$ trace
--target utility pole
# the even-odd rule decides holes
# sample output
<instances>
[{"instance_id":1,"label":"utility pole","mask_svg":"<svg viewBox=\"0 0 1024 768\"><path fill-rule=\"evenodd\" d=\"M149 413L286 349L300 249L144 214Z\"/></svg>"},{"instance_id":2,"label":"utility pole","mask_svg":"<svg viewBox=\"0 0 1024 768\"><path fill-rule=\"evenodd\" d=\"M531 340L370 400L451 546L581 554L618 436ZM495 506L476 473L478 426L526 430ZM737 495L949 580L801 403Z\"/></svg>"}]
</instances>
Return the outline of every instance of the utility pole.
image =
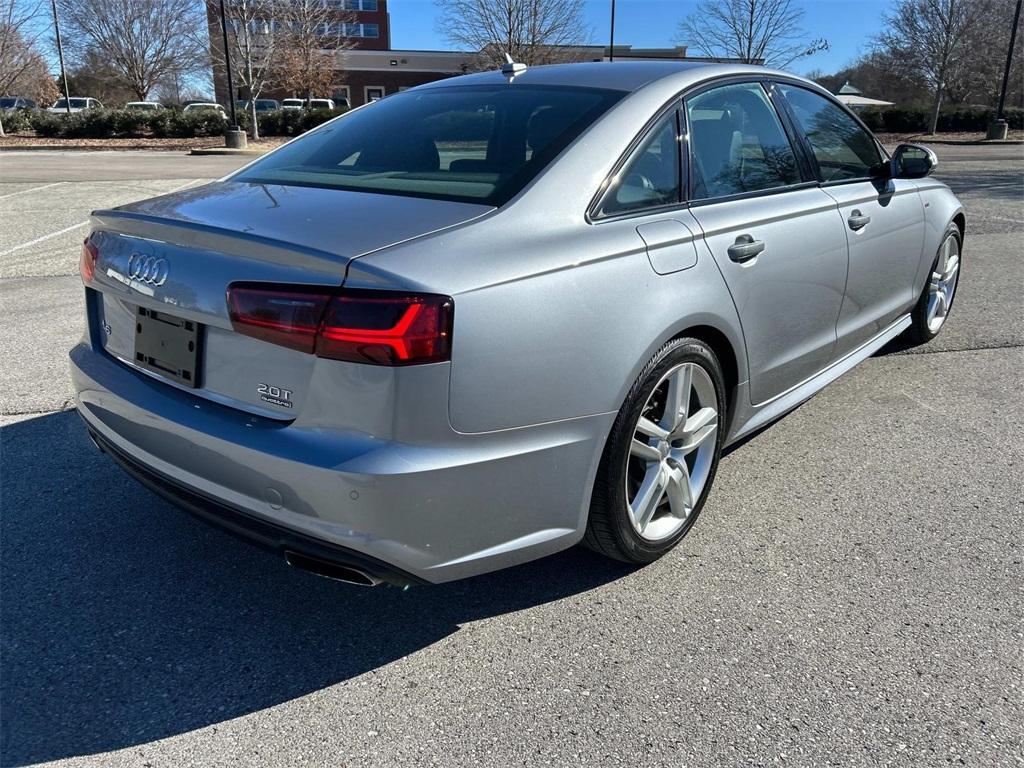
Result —
<instances>
[{"instance_id":1,"label":"utility pole","mask_svg":"<svg viewBox=\"0 0 1024 768\"><path fill-rule=\"evenodd\" d=\"M1017 0L1013 24L1012 23L1010 38L1005 67L995 121L988 125L986 140L1005 140L1008 135L1008 122L1003 116L1006 96L1014 49L1021 11L1022 0Z\"/></svg>"},{"instance_id":2,"label":"utility pole","mask_svg":"<svg viewBox=\"0 0 1024 768\"><path fill-rule=\"evenodd\" d=\"M56 0L51 0L54 23L56 43L58 52L61 76L64 91L66 112L67 114L71 115L70 99L68 83L65 65L61 38Z\"/></svg>"},{"instance_id":3,"label":"utility pole","mask_svg":"<svg viewBox=\"0 0 1024 768\"><path fill-rule=\"evenodd\" d=\"M1017 0L1016 8L1011 33L1004 74L997 112L997 120L1001 120L1003 117L1004 108L1014 49L1015 42L1021 13L1022 4L1022 0Z\"/></svg>"},{"instance_id":4,"label":"utility pole","mask_svg":"<svg viewBox=\"0 0 1024 768\"><path fill-rule=\"evenodd\" d=\"M225 135L226 146L230 148L245 148L247 143L245 133L240 130L237 119L233 82L233 77L230 60L230 53L227 29L225 0L220 0L220 9L226 77L227 93L229 101L231 120L231 124Z\"/></svg>"},{"instance_id":5,"label":"utility pole","mask_svg":"<svg viewBox=\"0 0 1024 768\"><path fill-rule=\"evenodd\" d=\"M615 16L616 0L611 0L611 10L610 33L609 58L610 62L614 61L614 44L615 22Z\"/></svg>"}]
</instances>

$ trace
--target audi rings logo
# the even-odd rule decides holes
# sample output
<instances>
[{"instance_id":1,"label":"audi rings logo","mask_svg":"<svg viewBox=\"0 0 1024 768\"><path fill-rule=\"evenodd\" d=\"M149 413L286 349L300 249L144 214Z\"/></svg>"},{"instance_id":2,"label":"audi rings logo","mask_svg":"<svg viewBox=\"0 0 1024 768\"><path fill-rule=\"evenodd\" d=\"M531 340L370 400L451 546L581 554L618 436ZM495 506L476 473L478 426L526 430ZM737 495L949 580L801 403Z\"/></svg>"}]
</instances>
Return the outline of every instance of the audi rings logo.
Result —
<instances>
[{"instance_id":1,"label":"audi rings logo","mask_svg":"<svg viewBox=\"0 0 1024 768\"><path fill-rule=\"evenodd\" d=\"M161 286L166 282L168 275L168 265L165 259L153 256L147 256L135 253L130 256L128 263L128 278L154 286Z\"/></svg>"}]
</instances>

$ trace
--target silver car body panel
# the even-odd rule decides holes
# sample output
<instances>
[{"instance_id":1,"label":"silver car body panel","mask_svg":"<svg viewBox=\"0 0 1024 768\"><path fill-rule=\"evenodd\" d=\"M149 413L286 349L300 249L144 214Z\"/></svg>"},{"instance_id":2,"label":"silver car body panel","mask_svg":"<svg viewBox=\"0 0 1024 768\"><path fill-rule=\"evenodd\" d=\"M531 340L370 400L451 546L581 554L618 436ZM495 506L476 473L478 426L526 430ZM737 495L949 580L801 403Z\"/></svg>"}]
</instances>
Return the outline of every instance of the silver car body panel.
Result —
<instances>
[{"instance_id":1,"label":"silver car body panel","mask_svg":"<svg viewBox=\"0 0 1024 768\"><path fill-rule=\"evenodd\" d=\"M634 380L659 347L684 332L714 340L731 375L729 443L781 416L900 333L947 226L961 210L950 190L931 179L892 182L893 194L883 203L871 184L803 185L793 189L732 201L687 205L596 220L586 210L633 140L689 88L723 76L790 77L760 67L623 62L529 68L510 83L500 73L482 73L423 86L432 90L486 82L513 86L518 83L614 88L629 92L512 199L499 207L305 187L234 182L235 174L212 184L93 215L93 235L101 253L88 295L89 326L84 339L70 354L78 408L92 431L141 465L260 520L266 520L395 566L429 582L442 582L526 561L577 543L583 537L591 491L608 432ZM451 295L456 309L451 362L393 369L314 357L233 333L224 296L232 281L411 290ZM189 390L131 365L131 319L137 306L162 309L207 327L202 387ZM164 259L171 267L158 287L128 277L132 254ZM744 264L732 262L725 251L738 234L757 234L767 250ZM268 381L294 392L291 409L260 401L257 383ZM850 233L844 219L857 207L873 221L864 232Z\"/></svg>"}]
</instances>

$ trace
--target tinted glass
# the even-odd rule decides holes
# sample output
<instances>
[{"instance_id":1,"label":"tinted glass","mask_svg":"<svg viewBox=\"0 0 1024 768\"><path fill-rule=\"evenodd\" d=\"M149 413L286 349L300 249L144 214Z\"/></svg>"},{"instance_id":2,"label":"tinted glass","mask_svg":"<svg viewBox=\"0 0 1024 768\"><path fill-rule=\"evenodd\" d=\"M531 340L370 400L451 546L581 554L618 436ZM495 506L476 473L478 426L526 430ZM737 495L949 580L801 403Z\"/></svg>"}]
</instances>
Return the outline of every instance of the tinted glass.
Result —
<instances>
[{"instance_id":1,"label":"tinted glass","mask_svg":"<svg viewBox=\"0 0 1024 768\"><path fill-rule=\"evenodd\" d=\"M755 83L720 86L686 100L688 120L692 186L691 195L694 200L721 197L790 185L800 181L795 155L777 114L761 86Z\"/></svg>"},{"instance_id":2,"label":"tinted glass","mask_svg":"<svg viewBox=\"0 0 1024 768\"><path fill-rule=\"evenodd\" d=\"M499 205L515 194L583 130L622 96L619 92L582 88L502 86L472 86L400 93L354 111L303 136L247 168L234 178L241 181L315 186L466 201Z\"/></svg>"},{"instance_id":3,"label":"tinted glass","mask_svg":"<svg viewBox=\"0 0 1024 768\"><path fill-rule=\"evenodd\" d=\"M818 164L824 181L869 177L871 168L881 161L877 146L870 134L842 109L827 99L803 88L780 84L780 89L795 115L799 125L806 135Z\"/></svg>"},{"instance_id":4,"label":"tinted glass","mask_svg":"<svg viewBox=\"0 0 1024 768\"><path fill-rule=\"evenodd\" d=\"M679 202L680 196L680 184L679 177L680 163L675 111L673 111L653 128L626 162L603 201L600 213L606 215L630 211Z\"/></svg>"},{"instance_id":5,"label":"tinted glass","mask_svg":"<svg viewBox=\"0 0 1024 768\"><path fill-rule=\"evenodd\" d=\"M12 108L18 105L17 99L13 98L0 98L0 108Z\"/></svg>"}]
</instances>

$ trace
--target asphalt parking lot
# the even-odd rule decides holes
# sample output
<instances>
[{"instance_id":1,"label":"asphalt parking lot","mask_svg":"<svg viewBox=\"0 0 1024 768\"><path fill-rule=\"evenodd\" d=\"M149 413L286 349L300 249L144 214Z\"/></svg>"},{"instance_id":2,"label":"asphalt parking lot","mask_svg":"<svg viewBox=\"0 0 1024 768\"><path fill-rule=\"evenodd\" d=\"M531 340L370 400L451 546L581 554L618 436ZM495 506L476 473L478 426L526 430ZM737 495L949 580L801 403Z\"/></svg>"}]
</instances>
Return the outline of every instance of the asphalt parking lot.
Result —
<instances>
[{"instance_id":1,"label":"asphalt parking lot","mask_svg":"<svg viewBox=\"0 0 1024 768\"><path fill-rule=\"evenodd\" d=\"M700 522L675 552L639 571L575 550L515 569L437 588L365 590L316 578L190 519L136 484L93 448L71 407L65 356L84 326L77 262L87 211L200 183L239 165L236 158L194 158L174 153L0 153L0 475L1 763L134 766L227 765L421 766L426 765L667 765L1004 766L1024 764L1024 316L1024 147L938 147L941 177L961 196L969 216L961 285L952 317L938 340L919 350L892 345L782 420L727 454Z\"/></svg>"}]
</instances>

